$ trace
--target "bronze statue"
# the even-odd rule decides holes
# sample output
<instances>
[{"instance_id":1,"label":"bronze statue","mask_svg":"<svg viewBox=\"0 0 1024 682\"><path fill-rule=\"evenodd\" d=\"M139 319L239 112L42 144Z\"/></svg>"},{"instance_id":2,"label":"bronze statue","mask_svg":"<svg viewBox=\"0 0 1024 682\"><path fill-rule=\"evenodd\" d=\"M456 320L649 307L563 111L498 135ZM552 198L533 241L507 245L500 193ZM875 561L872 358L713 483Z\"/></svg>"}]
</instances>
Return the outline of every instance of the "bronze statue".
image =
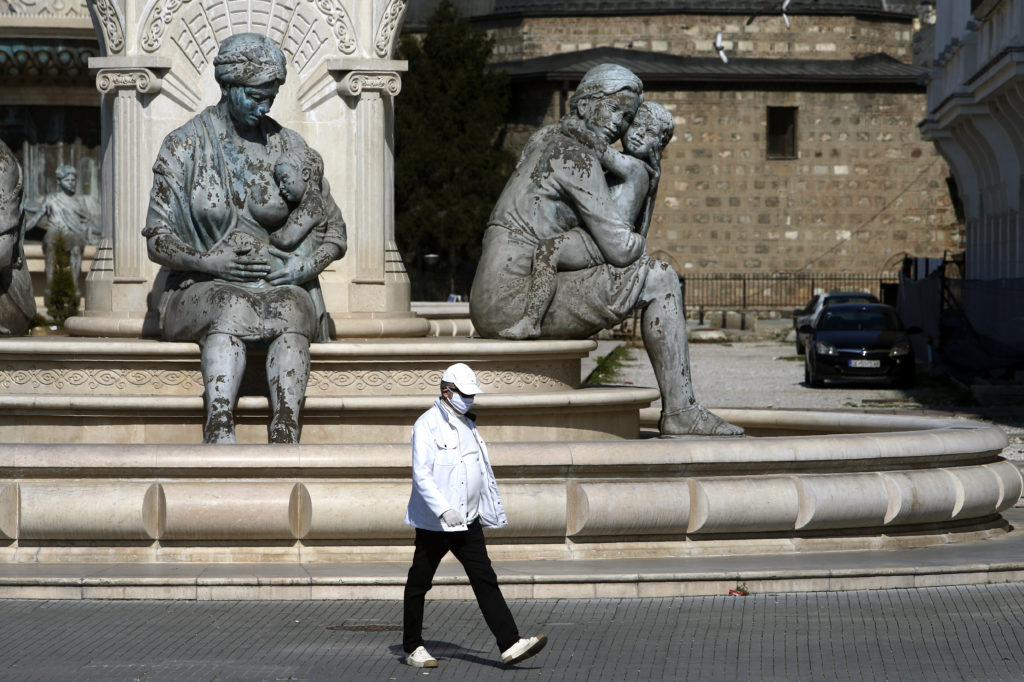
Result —
<instances>
[{"instance_id":1,"label":"bronze statue","mask_svg":"<svg viewBox=\"0 0 1024 682\"><path fill-rule=\"evenodd\" d=\"M22 336L28 332L31 320L37 312L32 290L31 279L23 251L23 232L21 222L22 176L21 168L10 148L0 140L0 336Z\"/></svg>"},{"instance_id":2,"label":"bronze statue","mask_svg":"<svg viewBox=\"0 0 1024 682\"><path fill-rule=\"evenodd\" d=\"M64 164L58 167L55 173L60 191L48 194L43 200L41 210L26 223L26 232L38 225L46 231L43 241L43 250L45 258L45 274L46 288L43 301L49 302L51 282L55 271L56 255L55 242L61 236L69 253L70 267L76 298L81 298L79 283L82 266L83 250L93 231L94 217L89 210L83 197L76 195L78 173L73 166Z\"/></svg>"},{"instance_id":3,"label":"bronze statue","mask_svg":"<svg viewBox=\"0 0 1024 682\"><path fill-rule=\"evenodd\" d=\"M646 168L626 165L607 147L620 139L630 126L642 103L643 83L625 67L603 63L587 72L570 101L569 112L559 123L542 128L530 138L491 215L470 297L471 316L477 332L486 337L535 335L540 338L584 338L622 321L637 307L642 309L642 335L662 394L662 414L658 425L663 435L741 435L743 430L712 414L696 401L690 378L688 349L680 281L670 264L646 256L646 237L661 151L647 153ZM536 278L550 277L552 266L536 262L537 255L575 230L585 233L574 238L575 252L563 245L554 265L555 285L534 285ZM533 305L539 291L545 296L554 289L544 311ZM539 330L529 329L532 317L540 315Z\"/></svg>"},{"instance_id":4,"label":"bronze statue","mask_svg":"<svg viewBox=\"0 0 1024 682\"><path fill-rule=\"evenodd\" d=\"M346 227L325 179L311 178L303 193L318 192L314 201L283 190L274 179L282 157L289 159L308 146L299 134L274 122L267 114L287 73L282 50L262 34L236 34L222 41L214 64L222 98L165 138L156 161L145 231L150 258L162 266L160 308L163 339L196 341L201 345L206 415L203 440L207 443L235 443L234 409L246 363L246 346L267 347L266 367L272 416L268 431L270 443L297 443L300 435L300 412L309 376L309 342L329 340L328 321L317 275L346 253ZM289 236L301 235L287 251L274 245L271 235L286 227ZM316 225L308 218L296 228L288 223L290 214L301 205L305 214L316 210Z\"/></svg>"}]
</instances>

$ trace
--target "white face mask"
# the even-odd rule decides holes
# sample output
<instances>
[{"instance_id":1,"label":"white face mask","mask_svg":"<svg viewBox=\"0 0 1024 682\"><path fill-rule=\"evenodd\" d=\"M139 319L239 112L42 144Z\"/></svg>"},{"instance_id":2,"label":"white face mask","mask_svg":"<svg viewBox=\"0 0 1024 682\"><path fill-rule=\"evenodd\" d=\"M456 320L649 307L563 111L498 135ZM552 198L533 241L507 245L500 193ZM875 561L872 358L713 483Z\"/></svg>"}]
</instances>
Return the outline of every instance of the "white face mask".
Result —
<instances>
[{"instance_id":1,"label":"white face mask","mask_svg":"<svg viewBox=\"0 0 1024 682\"><path fill-rule=\"evenodd\" d=\"M449 399L450 403L455 410L461 414L465 414L471 407L474 401L473 396L463 397L460 393L453 391Z\"/></svg>"}]
</instances>

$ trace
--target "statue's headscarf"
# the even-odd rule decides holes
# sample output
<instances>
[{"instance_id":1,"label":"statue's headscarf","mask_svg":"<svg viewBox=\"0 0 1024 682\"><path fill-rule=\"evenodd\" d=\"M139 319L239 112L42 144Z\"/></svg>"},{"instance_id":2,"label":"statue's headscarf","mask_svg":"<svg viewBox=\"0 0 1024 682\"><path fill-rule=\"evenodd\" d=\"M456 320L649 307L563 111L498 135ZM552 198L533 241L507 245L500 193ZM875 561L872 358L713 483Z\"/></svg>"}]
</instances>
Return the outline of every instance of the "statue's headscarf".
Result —
<instances>
[{"instance_id":1,"label":"statue's headscarf","mask_svg":"<svg viewBox=\"0 0 1024 682\"><path fill-rule=\"evenodd\" d=\"M575 112L577 101L598 95L610 95L623 90L628 90L642 97L643 89L643 83L635 74L625 67L616 64L606 63L594 67L587 71L581 80L569 103L569 110Z\"/></svg>"},{"instance_id":2,"label":"statue's headscarf","mask_svg":"<svg viewBox=\"0 0 1024 682\"><path fill-rule=\"evenodd\" d=\"M286 64L284 54L278 45L264 35L253 33L243 33L230 36L220 44L218 53L213 62L215 67L214 75L217 82L222 85L256 86L275 81L280 84L284 82L286 77Z\"/></svg>"}]
</instances>

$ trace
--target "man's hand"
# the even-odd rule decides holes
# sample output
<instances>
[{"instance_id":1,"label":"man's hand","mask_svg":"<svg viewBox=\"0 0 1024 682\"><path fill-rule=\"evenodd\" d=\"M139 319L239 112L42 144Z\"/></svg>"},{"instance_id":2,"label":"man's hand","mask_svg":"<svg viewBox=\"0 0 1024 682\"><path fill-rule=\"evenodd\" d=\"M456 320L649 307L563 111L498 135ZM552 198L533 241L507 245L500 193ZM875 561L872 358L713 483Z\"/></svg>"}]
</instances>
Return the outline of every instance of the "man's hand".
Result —
<instances>
[{"instance_id":1,"label":"man's hand","mask_svg":"<svg viewBox=\"0 0 1024 682\"><path fill-rule=\"evenodd\" d=\"M451 509L446 511L441 515L441 519L446 526L451 527L455 527L465 525L465 521L461 515L456 511Z\"/></svg>"}]
</instances>

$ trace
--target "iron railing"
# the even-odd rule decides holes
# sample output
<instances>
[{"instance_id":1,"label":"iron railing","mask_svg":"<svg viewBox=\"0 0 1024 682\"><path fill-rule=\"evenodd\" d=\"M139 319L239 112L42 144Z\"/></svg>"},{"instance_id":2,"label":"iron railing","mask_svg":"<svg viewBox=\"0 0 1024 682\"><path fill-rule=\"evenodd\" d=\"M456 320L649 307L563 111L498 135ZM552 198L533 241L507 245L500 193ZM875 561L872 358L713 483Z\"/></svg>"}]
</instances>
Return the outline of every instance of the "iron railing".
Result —
<instances>
[{"instance_id":1,"label":"iron railing","mask_svg":"<svg viewBox=\"0 0 1024 682\"><path fill-rule=\"evenodd\" d=\"M854 291L872 293L883 302L894 304L898 285L897 273L873 274L843 273L802 273L728 273L689 275L681 278L684 289L684 299L687 310L706 309L752 310L791 309L804 306L814 294L836 291Z\"/></svg>"}]
</instances>

